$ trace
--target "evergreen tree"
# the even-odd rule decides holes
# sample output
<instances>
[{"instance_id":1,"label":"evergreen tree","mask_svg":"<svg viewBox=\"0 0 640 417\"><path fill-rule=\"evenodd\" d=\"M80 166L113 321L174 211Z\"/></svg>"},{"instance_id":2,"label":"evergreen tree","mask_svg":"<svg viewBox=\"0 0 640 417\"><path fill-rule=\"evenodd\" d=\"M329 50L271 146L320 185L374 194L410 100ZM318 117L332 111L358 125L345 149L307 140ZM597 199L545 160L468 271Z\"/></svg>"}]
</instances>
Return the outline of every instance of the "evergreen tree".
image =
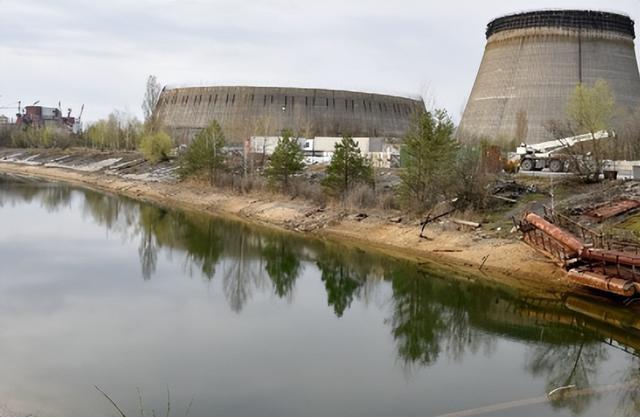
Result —
<instances>
[{"instance_id":1,"label":"evergreen tree","mask_svg":"<svg viewBox=\"0 0 640 417\"><path fill-rule=\"evenodd\" d=\"M304 156L301 148L296 138L292 138L293 134L290 130L282 130L282 136L270 159L270 162L265 170L265 174L272 185L281 185L283 192L287 192L289 185L289 178L293 175L301 172L304 166L303 162Z\"/></svg>"},{"instance_id":2,"label":"evergreen tree","mask_svg":"<svg viewBox=\"0 0 640 417\"><path fill-rule=\"evenodd\" d=\"M213 184L220 169L224 167L225 157L223 150L226 142L224 134L221 127L218 122L214 120L205 129L200 132L189 146L186 152L182 157L180 163L180 172L183 177L202 171L206 171L211 185Z\"/></svg>"},{"instance_id":3,"label":"evergreen tree","mask_svg":"<svg viewBox=\"0 0 640 417\"><path fill-rule=\"evenodd\" d=\"M365 157L361 155L359 147L353 139L349 136L345 136L342 141L336 144L334 154L326 171L327 176L321 184L337 195L342 195L343 200L355 184L362 183L368 184L373 183L373 169Z\"/></svg>"},{"instance_id":4,"label":"evergreen tree","mask_svg":"<svg viewBox=\"0 0 640 417\"><path fill-rule=\"evenodd\" d=\"M453 135L454 127L453 123L445 110L436 110L432 112L425 112L418 115L405 139L403 170L401 174L402 182L400 192L402 200L407 208L420 212L430 207L455 190L455 178L454 174L458 144Z\"/></svg>"}]
</instances>

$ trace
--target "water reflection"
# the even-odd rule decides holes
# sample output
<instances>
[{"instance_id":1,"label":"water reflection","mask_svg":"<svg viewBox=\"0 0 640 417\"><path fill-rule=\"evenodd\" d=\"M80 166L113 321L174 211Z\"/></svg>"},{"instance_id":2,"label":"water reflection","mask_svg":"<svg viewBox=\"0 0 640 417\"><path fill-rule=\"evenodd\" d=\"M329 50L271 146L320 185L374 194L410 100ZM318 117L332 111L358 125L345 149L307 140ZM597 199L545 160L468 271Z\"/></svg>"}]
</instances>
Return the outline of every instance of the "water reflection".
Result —
<instances>
[{"instance_id":1,"label":"water reflection","mask_svg":"<svg viewBox=\"0 0 640 417\"><path fill-rule=\"evenodd\" d=\"M582 336L580 342L563 345L550 344L533 348L527 363L527 368L532 375L544 377L546 384L546 390L550 392L561 387L571 387L576 390L590 389L599 371L599 364L607 359L607 352L604 346L589 338ZM575 415L581 415L588 407L592 401L598 398L598 394L578 396L565 395L559 394L552 397L553 406L559 408L568 408ZM567 394L572 392L568 389Z\"/></svg>"},{"instance_id":2,"label":"water reflection","mask_svg":"<svg viewBox=\"0 0 640 417\"><path fill-rule=\"evenodd\" d=\"M301 272L300 254L296 252L285 236L277 236L267 240L262 252L262 256L265 262L265 269L273 285L274 293L281 298L291 298L296 280Z\"/></svg>"},{"instance_id":3,"label":"water reflection","mask_svg":"<svg viewBox=\"0 0 640 417\"><path fill-rule=\"evenodd\" d=\"M625 417L632 417L640 415L640 358L633 358L628 367L621 375L620 381L625 387L622 391L616 410L616 414Z\"/></svg>"},{"instance_id":4,"label":"water reflection","mask_svg":"<svg viewBox=\"0 0 640 417\"><path fill-rule=\"evenodd\" d=\"M628 369L615 380L628 386L619 393L617 409L621 415L630 416L640 413L640 395L634 383L640 376L640 325L633 312L613 307L606 307L575 296L553 299L524 298L504 290L454 279L445 273L339 246L256 229L245 225L191 213L176 211L89 191L77 191L64 186L0 178L0 206L38 203L50 213L69 208L75 195L87 219L104 227L109 234L137 244L141 275L145 281L153 280L163 259L178 262L187 276L208 281L220 280L227 303L233 312L240 314L256 294L270 293L279 298L294 302L297 282L307 268L316 268L326 294L326 304L336 318L345 318L356 301L366 304L380 286L389 286L388 297L378 303L387 313L385 323L394 342L397 357L405 369L420 369L434 366L444 355L456 364L462 362L467 355L480 353L488 358L496 351L498 340L515 340L526 345L525 371L533 377L543 379L546 391L571 386L575 390L587 390L598 384L603 371L602 364L609 360L611 344L621 347L628 353ZM596 391L589 395L557 395L552 398L551 406L578 416L586 414L601 397Z\"/></svg>"}]
</instances>

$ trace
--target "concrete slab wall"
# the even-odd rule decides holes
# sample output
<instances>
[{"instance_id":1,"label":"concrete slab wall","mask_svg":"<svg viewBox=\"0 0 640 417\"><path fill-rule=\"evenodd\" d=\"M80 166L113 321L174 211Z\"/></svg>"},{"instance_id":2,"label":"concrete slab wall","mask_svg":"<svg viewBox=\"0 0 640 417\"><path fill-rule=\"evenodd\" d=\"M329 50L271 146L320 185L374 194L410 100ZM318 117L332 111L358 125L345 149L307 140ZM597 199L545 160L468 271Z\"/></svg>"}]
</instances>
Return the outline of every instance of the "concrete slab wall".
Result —
<instances>
[{"instance_id":1,"label":"concrete slab wall","mask_svg":"<svg viewBox=\"0 0 640 417\"><path fill-rule=\"evenodd\" d=\"M526 143L537 143L554 139L544 126L551 120L567 120L566 108L570 97L578 83L592 84L599 79L605 80L611 88L617 103L620 107L635 110L640 104L640 79L634 46L633 22L627 18L631 29L624 32L560 27L533 27L505 30L490 34L479 70L458 131L461 138L470 140L479 138L509 140L516 139L518 112L525 114L528 122L528 133L525 139Z\"/></svg>"},{"instance_id":2,"label":"concrete slab wall","mask_svg":"<svg viewBox=\"0 0 640 417\"><path fill-rule=\"evenodd\" d=\"M213 120L217 120L222 126L227 136L233 141L239 141L254 136L278 136L283 129L291 129L295 134L303 137L352 135L359 136L403 137L414 114L425 109L423 100L384 95L344 91L290 88L246 87L195 87L163 90L157 106L157 110L166 127L180 139L188 140Z\"/></svg>"}]
</instances>

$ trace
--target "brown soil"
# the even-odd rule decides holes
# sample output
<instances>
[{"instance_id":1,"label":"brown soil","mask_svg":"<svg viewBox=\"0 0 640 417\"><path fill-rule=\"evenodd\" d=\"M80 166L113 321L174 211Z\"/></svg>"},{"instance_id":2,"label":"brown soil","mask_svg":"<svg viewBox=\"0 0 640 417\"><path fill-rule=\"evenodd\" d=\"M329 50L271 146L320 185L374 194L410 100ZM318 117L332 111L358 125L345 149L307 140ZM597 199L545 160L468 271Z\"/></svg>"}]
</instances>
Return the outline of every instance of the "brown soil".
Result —
<instances>
[{"instance_id":1,"label":"brown soil","mask_svg":"<svg viewBox=\"0 0 640 417\"><path fill-rule=\"evenodd\" d=\"M369 216L361 220L352 215L348 215L338 208L320 208L309 202L287 199L283 197L269 194L253 195L240 195L214 189L195 182L148 182L109 175L101 171L93 173L57 168L0 162L0 172L36 177L114 193L171 207L199 211L320 238L326 238L370 250L376 250L395 256L449 270L454 276L503 285L538 295L556 296L569 288L564 271L531 249L514 236L509 239L490 238L482 234L451 230L440 224L429 225L424 232L430 239L419 238L420 228L418 222L404 223L393 223L386 212L371 213L367 212Z\"/></svg>"}]
</instances>

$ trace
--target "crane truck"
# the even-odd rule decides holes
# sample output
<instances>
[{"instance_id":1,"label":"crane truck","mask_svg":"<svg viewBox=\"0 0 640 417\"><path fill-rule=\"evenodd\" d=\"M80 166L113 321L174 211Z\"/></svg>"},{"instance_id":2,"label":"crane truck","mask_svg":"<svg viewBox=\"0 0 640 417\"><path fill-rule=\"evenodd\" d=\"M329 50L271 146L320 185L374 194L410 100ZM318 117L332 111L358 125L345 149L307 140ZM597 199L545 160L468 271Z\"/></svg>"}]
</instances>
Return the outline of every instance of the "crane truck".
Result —
<instances>
[{"instance_id":1,"label":"crane truck","mask_svg":"<svg viewBox=\"0 0 640 417\"><path fill-rule=\"evenodd\" d=\"M566 172L569 167L569 160L567 155L562 152L578 143L615 137L614 134L606 131L598 131L592 137L591 133L529 145L523 144L517 148L516 153L520 158L520 170L525 171L540 171L546 168L553 172Z\"/></svg>"}]
</instances>

